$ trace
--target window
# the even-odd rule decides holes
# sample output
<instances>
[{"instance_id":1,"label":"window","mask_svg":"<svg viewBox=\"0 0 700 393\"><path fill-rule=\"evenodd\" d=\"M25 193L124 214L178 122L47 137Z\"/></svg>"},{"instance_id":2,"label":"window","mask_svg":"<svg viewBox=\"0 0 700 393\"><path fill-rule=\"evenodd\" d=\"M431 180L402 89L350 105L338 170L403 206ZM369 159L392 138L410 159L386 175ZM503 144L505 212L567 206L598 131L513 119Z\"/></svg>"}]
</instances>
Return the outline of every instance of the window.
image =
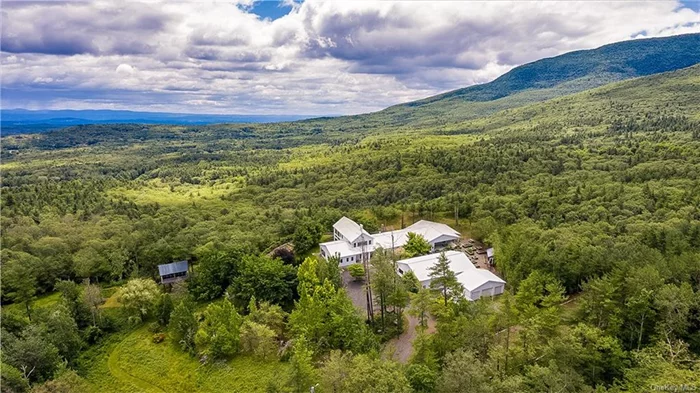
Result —
<instances>
[{"instance_id":1,"label":"window","mask_svg":"<svg viewBox=\"0 0 700 393\"><path fill-rule=\"evenodd\" d=\"M404 274L404 271L400 268L398 268L398 272L401 274Z\"/></svg>"}]
</instances>

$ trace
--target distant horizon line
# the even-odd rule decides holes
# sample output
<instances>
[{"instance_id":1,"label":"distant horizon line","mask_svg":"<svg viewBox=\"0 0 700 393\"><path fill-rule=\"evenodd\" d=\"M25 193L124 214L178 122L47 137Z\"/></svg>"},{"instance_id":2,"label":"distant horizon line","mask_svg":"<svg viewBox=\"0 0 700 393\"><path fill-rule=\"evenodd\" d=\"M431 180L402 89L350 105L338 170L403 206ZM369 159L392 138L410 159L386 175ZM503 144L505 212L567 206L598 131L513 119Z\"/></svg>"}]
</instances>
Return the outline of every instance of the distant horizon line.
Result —
<instances>
[{"instance_id":1,"label":"distant horizon line","mask_svg":"<svg viewBox=\"0 0 700 393\"><path fill-rule=\"evenodd\" d=\"M101 112L120 112L137 113L160 114L174 114L183 115L206 116L261 116L278 117L282 116L287 117L304 117L308 118L317 117L331 117L348 116L345 114L291 114L283 113L279 114L261 113L240 113L236 112L232 113L196 112L186 112L162 110L145 110L123 109L110 109L102 108L80 109L69 108L55 109L33 109L18 107L12 108L0 108L0 112L18 111L29 112Z\"/></svg>"}]
</instances>

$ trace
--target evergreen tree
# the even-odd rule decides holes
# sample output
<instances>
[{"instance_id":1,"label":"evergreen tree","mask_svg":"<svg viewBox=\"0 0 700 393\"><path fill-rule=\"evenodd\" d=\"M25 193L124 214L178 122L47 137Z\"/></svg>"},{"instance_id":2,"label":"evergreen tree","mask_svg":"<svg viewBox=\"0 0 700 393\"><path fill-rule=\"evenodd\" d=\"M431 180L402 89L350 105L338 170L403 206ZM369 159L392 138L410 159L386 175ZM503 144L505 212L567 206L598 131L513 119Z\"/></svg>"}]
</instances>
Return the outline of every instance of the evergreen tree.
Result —
<instances>
[{"instance_id":1,"label":"evergreen tree","mask_svg":"<svg viewBox=\"0 0 700 393\"><path fill-rule=\"evenodd\" d=\"M433 289L441 292L445 306L447 306L450 299L456 300L462 298L464 293L464 288L461 283L457 280L456 274L450 268L450 263L443 251L439 257L435 265L429 268L429 276L431 279L430 287Z\"/></svg>"}]
</instances>

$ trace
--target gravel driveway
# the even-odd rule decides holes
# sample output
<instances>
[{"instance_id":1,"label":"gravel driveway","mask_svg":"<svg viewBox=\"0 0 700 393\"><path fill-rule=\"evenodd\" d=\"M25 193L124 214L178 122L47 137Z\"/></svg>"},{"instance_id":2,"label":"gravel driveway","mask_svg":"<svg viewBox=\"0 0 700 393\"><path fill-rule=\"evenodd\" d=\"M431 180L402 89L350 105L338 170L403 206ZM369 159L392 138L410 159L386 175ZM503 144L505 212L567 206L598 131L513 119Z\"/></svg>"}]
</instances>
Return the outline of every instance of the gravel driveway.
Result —
<instances>
[{"instance_id":1,"label":"gravel driveway","mask_svg":"<svg viewBox=\"0 0 700 393\"><path fill-rule=\"evenodd\" d=\"M408 362L413 351L413 342L417 335L416 327L418 326L418 319L405 313L404 314L408 322L408 326L404 329L404 333L398 337L387 342L383 352L391 354L393 359L403 363ZM364 285L364 281L356 281L352 278L347 270L344 270L342 274L343 282L348 294L356 308L360 311L362 316L366 317L366 295ZM430 318L427 332L432 333L435 329L435 321Z\"/></svg>"}]
</instances>

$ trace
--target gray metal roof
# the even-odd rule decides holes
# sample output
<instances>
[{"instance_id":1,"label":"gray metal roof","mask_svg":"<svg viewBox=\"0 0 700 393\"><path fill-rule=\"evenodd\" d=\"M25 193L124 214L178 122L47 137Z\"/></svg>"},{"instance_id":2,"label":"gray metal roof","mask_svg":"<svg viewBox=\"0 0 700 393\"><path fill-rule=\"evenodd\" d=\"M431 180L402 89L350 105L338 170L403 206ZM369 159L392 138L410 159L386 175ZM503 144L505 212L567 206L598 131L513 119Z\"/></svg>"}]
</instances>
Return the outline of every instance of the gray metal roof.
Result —
<instances>
[{"instance_id":1,"label":"gray metal roof","mask_svg":"<svg viewBox=\"0 0 700 393\"><path fill-rule=\"evenodd\" d=\"M185 260L167 264L158 265L159 273L161 277L166 275L180 273L188 271L188 261Z\"/></svg>"}]
</instances>

